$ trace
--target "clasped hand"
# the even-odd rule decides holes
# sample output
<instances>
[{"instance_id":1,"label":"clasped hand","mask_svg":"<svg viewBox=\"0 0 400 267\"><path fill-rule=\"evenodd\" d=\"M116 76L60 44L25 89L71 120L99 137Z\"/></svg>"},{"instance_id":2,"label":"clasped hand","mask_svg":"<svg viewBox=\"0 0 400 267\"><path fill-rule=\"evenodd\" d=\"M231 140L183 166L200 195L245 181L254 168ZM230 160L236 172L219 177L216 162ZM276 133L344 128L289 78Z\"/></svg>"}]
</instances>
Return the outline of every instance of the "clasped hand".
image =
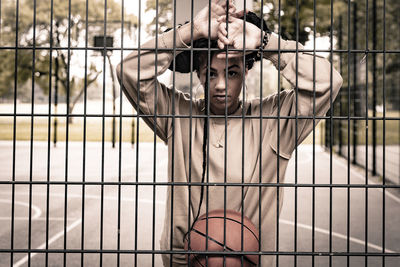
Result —
<instances>
[{"instance_id":1,"label":"clasped hand","mask_svg":"<svg viewBox=\"0 0 400 267\"><path fill-rule=\"evenodd\" d=\"M198 34L199 38L208 38L209 35L212 40L217 40L218 46L221 50L227 46L233 49L243 49L244 39L245 37L246 49L255 49L259 47L261 43L260 38L260 30L258 27L239 18L244 16L244 10L237 12L232 0L227 1L225 0L212 0L210 11L208 6L201 10L194 19L193 22L194 27ZM228 53L228 57L236 57L242 55L242 53L238 51L232 51ZM226 57L226 53L220 53L217 57ZM227 9L229 15L226 16ZM244 27L243 23L247 23ZM243 33L244 29L245 27L245 34Z\"/></svg>"}]
</instances>

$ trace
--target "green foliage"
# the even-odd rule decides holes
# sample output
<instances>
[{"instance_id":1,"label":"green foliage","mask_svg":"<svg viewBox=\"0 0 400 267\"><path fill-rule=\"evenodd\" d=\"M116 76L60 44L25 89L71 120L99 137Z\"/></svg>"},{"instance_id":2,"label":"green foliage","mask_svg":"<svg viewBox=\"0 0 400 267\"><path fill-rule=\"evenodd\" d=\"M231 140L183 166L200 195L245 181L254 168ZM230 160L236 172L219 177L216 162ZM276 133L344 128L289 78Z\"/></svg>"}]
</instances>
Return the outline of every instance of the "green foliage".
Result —
<instances>
[{"instance_id":1,"label":"green foliage","mask_svg":"<svg viewBox=\"0 0 400 267\"><path fill-rule=\"evenodd\" d=\"M67 47L84 47L86 38L88 39L88 46L92 46L91 42L94 35L99 34L115 35L121 27L122 13L121 7L119 2L112 0L107 1L106 18L104 13L105 7L105 0L72 0L69 6L69 1L53 0L53 8L50 1L40 1L20 0L17 13L16 2L11 0L2 1L2 17L0 37L0 45L11 47L19 46L26 49L13 49L0 51L2 58L0 65L0 97L13 96L15 72L14 68L16 52L17 52L17 89L31 78L33 69L35 82L47 93L49 92L49 78L58 76L60 92L65 95L68 89L71 98L84 88L84 75L76 75L67 68L71 58L79 58L79 53L74 50L68 51ZM97 68L90 56L93 55L93 51L88 51L88 81L92 81L91 77L97 77L102 70ZM130 31L137 26L136 16L124 14L124 28ZM70 65L70 69L84 67L83 58L79 62L81 66ZM50 56L49 46L67 48L54 50ZM47 49L36 49L34 64L32 59L33 53L33 47ZM59 67L57 74L55 66L57 60ZM104 19L108 21L104 30ZM52 55L52 66L50 66L50 59Z\"/></svg>"},{"instance_id":2,"label":"green foliage","mask_svg":"<svg viewBox=\"0 0 400 267\"><path fill-rule=\"evenodd\" d=\"M263 1L263 8L260 0L254 0L254 6L255 12L261 15L261 10L270 29L276 32L280 32L283 37L292 40L297 40L304 44L309 38L310 34L315 31L317 37L320 36L329 35L331 28L331 0L283 0ZM338 1L334 1L333 6L333 20L335 20L339 14L345 10L345 6L343 2Z\"/></svg>"},{"instance_id":3,"label":"green foliage","mask_svg":"<svg viewBox=\"0 0 400 267\"><path fill-rule=\"evenodd\" d=\"M264 16L270 29L278 32L279 24L282 35L288 39L296 40L296 31L298 31L299 41L304 44L308 39L309 34L314 28L314 0L298 0L298 9L296 6L296 0L280 0L280 6L281 14L279 23L279 0L272 1L263 1L264 6L263 11ZM146 12L151 11L156 12L156 4L158 1L158 33L163 32L167 27L172 27L173 7L173 0L149 0L147 3ZM331 0L315 0L315 29L318 35L328 35L330 31ZM334 11L334 19L347 8L345 3L340 1L334 1L333 5ZM157 16L154 16L153 20L147 27L148 32L155 34ZM261 14L261 0L253 0L254 12Z\"/></svg>"},{"instance_id":4,"label":"green foliage","mask_svg":"<svg viewBox=\"0 0 400 267\"><path fill-rule=\"evenodd\" d=\"M337 39L342 41L337 46L338 49L348 50L375 50L374 52L366 54L364 52L354 53L344 53L340 54L340 58L342 65L341 73L344 79L344 87L354 88L354 78L356 75L356 82L361 91L355 93L365 97L360 101L365 105L366 100L365 98L367 92L368 98L368 105L371 106L373 99L373 90L376 95L377 105L382 105L384 100L388 109L399 110L398 76L400 78L400 57L398 53L383 53L383 50L390 51L399 50L400 46L400 19L397 12L400 8L400 1L396 0L386 0L386 6L382 0L376 0L374 5L374 1L369 1L367 6L365 0L356 0L349 3L346 1L346 10L340 14L340 19L336 20L334 25ZM382 98L385 87L386 99ZM375 70L373 63L374 59L376 62ZM375 73L375 83L372 81ZM368 92L364 91L368 88Z\"/></svg>"}]
</instances>

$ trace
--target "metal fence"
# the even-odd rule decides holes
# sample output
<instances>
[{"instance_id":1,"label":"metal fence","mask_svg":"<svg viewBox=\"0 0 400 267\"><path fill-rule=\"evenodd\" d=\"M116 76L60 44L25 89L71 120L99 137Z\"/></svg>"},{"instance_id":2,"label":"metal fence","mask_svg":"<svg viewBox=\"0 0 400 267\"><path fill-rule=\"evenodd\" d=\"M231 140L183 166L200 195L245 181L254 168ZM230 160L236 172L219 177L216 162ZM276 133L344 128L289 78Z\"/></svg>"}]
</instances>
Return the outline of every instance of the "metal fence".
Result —
<instances>
[{"instance_id":1,"label":"metal fence","mask_svg":"<svg viewBox=\"0 0 400 267\"><path fill-rule=\"evenodd\" d=\"M389 16L382 19L385 14L381 8L381 3L375 1L369 6L355 2L351 6L352 10L347 18L340 16L337 31L338 49L344 49L349 47L355 50L361 49L362 51L345 54L340 54L339 61L340 68L345 78L345 86L341 91L332 111L335 119L326 122L325 135L325 146L332 148L340 155L350 159L350 162L368 169L372 175L381 177L386 182L399 184L400 175L399 162L400 126L399 121L400 99L398 83L399 71L399 57L397 53L399 40L398 27L393 29L393 34L386 34L383 26L393 24L398 25L398 18ZM352 41L346 44L344 36L353 36ZM344 20L351 21L352 27L349 22L347 29ZM349 116L346 122L345 116ZM347 90L344 89L347 84Z\"/></svg>"},{"instance_id":2,"label":"metal fence","mask_svg":"<svg viewBox=\"0 0 400 267\"><path fill-rule=\"evenodd\" d=\"M81 0L72 1L0 0L0 92L1 146L0 203L0 266L162 266L162 255L170 255L165 264L171 264L174 254L183 257L200 253L174 247L174 224L180 220L179 212L186 214L186 231L192 228L198 210L212 211L212 190L221 190L225 215L231 204L226 200L231 189L239 187L238 202L242 238L244 233L245 198L254 197L258 200L253 223L260 226L271 209L273 216L273 249L262 249L266 228L258 227L259 242L257 251L245 251L243 237L238 251L230 250L225 243L228 236L226 218L223 224L222 251L201 251L204 257L238 258L244 267L247 255L256 255L263 267L263 258L271 258L271 266L397 266L400 258L400 237L397 226L400 222L399 164L400 124L400 43L399 2L395 0L357 0L353 1L323 0L236 1L236 5L249 7L266 20L272 31L288 39L309 43L304 52L313 55L314 78L316 55L324 54L332 64L330 71L330 91L332 95L332 73L335 66L345 81L336 100L329 98L331 109L326 115L301 116L297 113L289 115L275 114L248 115L244 113L217 115L211 114L209 107L205 114L194 114L193 103L204 96L193 72L184 76L176 72L174 63L169 77L157 77L172 82L172 96L184 89L191 100L188 114L175 114L175 102L166 114L147 114L140 109L134 110L117 82L114 67L132 52L162 53L166 51L174 55L189 50L193 58L194 48L160 48L142 48L143 41L172 26L176 38L178 24L194 18L199 10L212 1L149 0L145 1ZM301 147L296 139L293 155L276 156L268 161L277 168L273 179L266 182L259 162L256 180L247 183L245 151L252 149L245 145L246 123L256 120L259 127L257 154L261 159L270 148L261 146L262 127L273 121L277 123L276 134L285 121L295 121L296 136L301 121L311 120L313 131ZM190 124L188 136L192 136L193 125L215 119L222 120L222 152L220 160L223 164L219 181L210 176L210 155L213 144L209 138L213 124L206 125L204 151L194 151L192 138L187 152L189 179L183 182L178 179L177 170L183 163L176 158L175 127L179 121L187 120ZM244 82L256 90L242 93L240 97L245 104L248 94L262 98L274 93L280 102L281 92L291 87L267 60L257 63L252 72L256 79ZM238 180L232 181L228 176L228 127L231 120L241 121L238 162L241 167ZM172 120L167 148L157 136L158 129L155 123L146 124L152 120ZM169 243L166 249L158 244L165 223L169 223ZM192 163L201 157L204 178L192 176ZM273 53L296 53L296 62L302 52L298 45L294 49L283 52L279 46ZM278 133L276 154L286 151ZM272 195L269 210L262 206L262 198ZM175 193L185 189L185 201L174 199ZM322 131L324 150L320 149L317 131ZM328 40L324 48L317 48L317 41ZM207 48L208 63L215 48ZM144 75L138 66L137 77ZM143 62L140 55L137 61L139 67ZM316 97L314 79L312 96ZM137 92L136 98L139 103L142 96ZM299 75L296 64L296 86ZM228 71L224 83L229 84ZM299 89L294 89L296 100ZM121 63L122 74L126 65ZM156 60L154 72L159 68Z\"/></svg>"}]
</instances>

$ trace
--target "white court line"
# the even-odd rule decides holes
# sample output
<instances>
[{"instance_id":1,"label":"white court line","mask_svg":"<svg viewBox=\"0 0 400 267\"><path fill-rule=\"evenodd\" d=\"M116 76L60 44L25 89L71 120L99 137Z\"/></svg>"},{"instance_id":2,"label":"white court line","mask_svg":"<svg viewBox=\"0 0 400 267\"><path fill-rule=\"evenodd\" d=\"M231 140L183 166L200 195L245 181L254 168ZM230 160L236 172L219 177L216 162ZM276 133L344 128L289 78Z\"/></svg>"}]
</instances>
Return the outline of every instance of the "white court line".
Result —
<instances>
[{"instance_id":1,"label":"white court line","mask_svg":"<svg viewBox=\"0 0 400 267\"><path fill-rule=\"evenodd\" d=\"M64 235L64 230L62 230L49 239L47 243L49 245L51 244L59 238ZM66 232L68 232L70 231L81 223L82 219L78 219L66 228ZM28 261L29 255L26 256L13 265L13 267L17 267L21 266ZM35 249L44 249L46 246L46 242L45 242ZM36 253L31 253L30 256L31 259L38 254Z\"/></svg>"},{"instance_id":2,"label":"white court line","mask_svg":"<svg viewBox=\"0 0 400 267\"><path fill-rule=\"evenodd\" d=\"M49 217L48 220L51 221L65 221L63 217ZM14 217L14 220L29 220L29 217ZM1 215L0 220L7 220L7 221L11 220L11 216L6 217ZM41 217L43 218L36 218L32 220L39 221L45 221L47 220L46 217ZM68 221L76 220L76 218L67 218L67 222Z\"/></svg>"},{"instance_id":3,"label":"white court line","mask_svg":"<svg viewBox=\"0 0 400 267\"><path fill-rule=\"evenodd\" d=\"M32 208L35 212L33 216L32 215L32 219L36 219L40 217L42 213L41 209L38 207L32 204L31 206ZM30 206L29 203L25 202L18 201L14 201L14 203L19 205L22 206L27 207L29 210ZM12 204L12 201L7 199L0 199L0 203L5 203Z\"/></svg>"},{"instance_id":4,"label":"white court line","mask_svg":"<svg viewBox=\"0 0 400 267\"><path fill-rule=\"evenodd\" d=\"M91 199L100 200L101 198L100 196L96 195L85 194L85 199ZM68 193L68 198L82 198L82 194L76 194ZM121 201L135 202L135 198L125 197L121 197ZM110 196L106 196L102 198L105 200L112 200L117 201L119 197ZM139 199L139 203L140 202L148 204L153 204L153 201L148 199ZM61 197L65 197L65 194L57 193L51 193L50 196ZM22 195L24 196L29 194L30 193L20 192L15 192L15 195ZM35 196L47 196L47 193L34 193ZM161 204L159 205L165 204L165 201L158 200L157 199L156 204ZM9 192L1 192L0 194L5 195L11 195L11 193Z\"/></svg>"},{"instance_id":5,"label":"white court line","mask_svg":"<svg viewBox=\"0 0 400 267\"><path fill-rule=\"evenodd\" d=\"M387 190L385 192L385 196L387 196L399 204L400 204L400 198L395 195ZM350 172L351 170L353 176L355 176L365 182L365 177L353 169L350 169ZM340 161L342 160L336 159L334 162L340 165L344 168L347 169L348 166L345 164ZM381 185L372 181L368 181L369 184L379 185ZM381 191L382 191L382 188L377 189ZM327 157L327 156L325 153L324 155Z\"/></svg>"},{"instance_id":6,"label":"white court line","mask_svg":"<svg viewBox=\"0 0 400 267\"><path fill-rule=\"evenodd\" d=\"M297 227L298 227L312 231L313 229L317 232L328 235L331 233L329 231L322 228L314 227L314 228L309 225L304 224L300 223L297 223ZM350 241L361 245L365 245L365 241L362 240L354 237L352 237L350 235L349 239ZM346 240L347 240L347 236L336 232L331 231L332 236ZM375 249L381 252L383 248L375 244L368 242L367 243L368 247ZM279 222L282 223L293 226L295 226L295 222L283 219L279 219ZM385 248L385 253L395 253L395 251Z\"/></svg>"}]
</instances>

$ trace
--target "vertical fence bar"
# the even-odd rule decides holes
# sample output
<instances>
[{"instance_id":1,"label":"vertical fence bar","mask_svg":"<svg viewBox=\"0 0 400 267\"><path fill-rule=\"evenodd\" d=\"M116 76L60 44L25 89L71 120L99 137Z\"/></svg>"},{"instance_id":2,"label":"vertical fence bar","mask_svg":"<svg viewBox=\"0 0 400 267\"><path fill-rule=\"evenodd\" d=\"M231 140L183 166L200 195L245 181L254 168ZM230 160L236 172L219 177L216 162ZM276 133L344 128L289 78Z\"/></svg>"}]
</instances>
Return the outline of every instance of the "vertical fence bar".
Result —
<instances>
[{"instance_id":1,"label":"vertical fence bar","mask_svg":"<svg viewBox=\"0 0 400 267\"><path fill-rule=\"evenodd\" d=\"M298 73L299 63L298 57L299 49L298 45L299 41L299 2L300 1L296 0L296 45L295 49L296 51L295 59L296 63L295 68L296 73L295 84L295 100L296 104L295 111L295 152L294 150L295 156L295 184L298 184L298 147L297 149L298 143ZM296 253L298 249L297 246L297 242L298 234L297 230L298 218L298 189L296 186L294 190L295 195L294 200L294 252ZM297 254L294 257L294 266L296 267L298 259ZM315 15L315 9L314 12Z\"/></svg>"},{"instance_id":2,"label":"vertical fence bar","mask_svg":"<svg viewBox=\"0 0 400 267\"><path fill-rule=\"evenodd\" d=\"M120 101L119 103L120 107L119 112L119 153L118 158L119 156L118 177L118 207L117 230L117 250L120 251L121 247L121 192L122 186L121 188L122 176L122 141L123 135L122 137L123 125L123 115L122 117L123 109L122 110L123 103L122 98L123 100L122 84L120 84L119 89L119 97ZM121 0L121 32L120 39L121 37L120 57L121 63L123 59L124 41L124 33L125 15L124 17L125 11L125 1ZM118 253L117 258L117 267L121 266L120 265L120 260L121 254Z\"/></svg>"},{"instance_id":3,"label":"vertical fence bar","mask_svg":"<svg viewBox=\"0 0 400 267\"><path fill-rule=\"evenodd\" d=\"M112 84L112 128L111 138L112 148L115 148L116 138L116 102L115 104L116 97L116 93L114 73L112 64L111 60L111 56L110 56L107 51L107 58L109 62L109 66Z\"/></svg>"},{"instance_id":4,"label":"vertical fence bar","mask_svg":"<svg viewBox=\"0 0 400 267\"><path fill-rule=\"evenodd\" d=\"M315 125L316 127L315 120L316 112L315 108L316 104L315 100L316 96L316 92L315 79L316 75L315 71L316 65L316 0L313 0L313 68L312 66L313 72L313 105L312 103L313 109L313 114L312 112L313 120L313 128L312 157L312 183L314 186L316 182L315 171L316 166L315 161L316 157L315 152ZM315 210L316 212L315 203L315 188L313 185L312 190L312 245L311 243L312 249L312 266L315 267L315 255L314 257L315 249ZM298 74L296 71L296 77ZM330 143L332 143L331 141L330 139Z\"/></svg>"},{"instance_id":5,"label":"vertical fence bar","mask_svg":"<svg viewBox=\"0 0 400 267\"><path fill-rule=\"evenodd\" d=\"M86 181L86 149L87 119L87 86L88 82L87 80L88 70L87 72L88 66L88 59L87 61L88 53L88 35L89 26L88 28L89 12L89 0L85 0L85 55L84 88L84 100L83 123L83 138L82 143L83 141L82 156L82 187L81 220L81 251L82 249L81 258L81 266L83 267L84 263L85 253L83 252L85 248L85 209L86 187L85 183Z\"/></svg>"},{"instance_id":6,"label":"vertical fence bar","mask_svg":"<svg viewBox=\"0 0 400 267\"><path fill-rule=\"evenodd\" d=\"M65 183L64 190L65 197L64 198L64 235L63 246L64 250L63 257L63 266L66 266L66 261L67 239L67 234L68 212L68 173L69 141L69 128L70 118L70 76L71 54L71 14L72 4L70 0L68 2L68 31L67 60L67 91L66 124L66 134L65 167L65 175L64 179Z\"/></svg>"},{"instance_id":7,"label":"vertical fence bar","mask_svg":"<svg viewBox=\"0 0 400 267\"><path fill-rule=\"evenodd\" d=\"M351 155L350 150L351 142L350 138L351 114L351 105L350 107L351 95L350 77L351 73L350 63L351 49L350 41L351 33L351 3L352 2L348 1L347 20L348 27L347 28L347 75L348 73L347 82L347 92L348 96L347 105L347 185L350 185L347 189L347 220L346 252L349 253L350 251L350 218L351 214L350 207L350 203L351 191L350 186L351 182L350 171L350 167ZM348 254L346 258L347 267L351 266L350 265L350 257Z\"/></svg>"},{"instance_id":8,"label":"vertical fence bar","mask_svg":"<svg viewBox=\"0 0 400 267\"><path fill-rule=\"evenodd\" d=\"M243 70L242 74L244 78L243 77L242 100L242 110L241 114L242 124L242 162L241 160L242 169L241 178L242 184L245 183L245 174L244 170L245 166L245 161L244 159L245 153L245 110L244 106L246 98L245 99L246 93L246 83L245 79L246 63L245 59L246 51L246 24L247 23L243 23L243 53L242 57L243 63ZM244 203L244 186L241 186L241 208L242 206L241 213L241 251L245 250L244 249L244 243L243 245L244 237L244 224L243 226L244 218L244 212L245 208ZM243 267L244 261L243 254L241 257L241 264ZM246 22L246 13L244 13L244 18L242 19ZM243 1L243 6L246 7L246 0ZM228 88L228 80L225 87ZM227 2L227 9L229 9L229 6ZM227 129L225 132L226 136L227 136ZM225 138L227 144L227 138L226 139Z\"/></svg>"},{"instance_id":9,"label":"vertical fence bar","mask_svg":"<svg viewBox=\"0 0 400 267\"><path fill-rule=\"evenodd\" d=\"M225 59L225 90L224 88L225 97L224 102L225 100L224 117L224 173L223 171L224 179L224 206L223 235L223 244L226 245L226 224L227 194L227 143L228 117L227 99L228 77L228 56ZM213 126L213 130L216 134L215 123L215 119L211 119L211 123ZM229 23L226 23L227 38L229 38ZM226 255L223 255L223 265L226 266ZM227 5L227 8L225 14L227 17L227 22L229 21L228 16L228 10L229 6ZM229 47L225 45L225 53L228 54L229 52ZM210 60L210 69L212 63ZM228 4L228 0L225 2ZM242 129L242 135L244 130ZM243 145L241 148L243 149ZM212 56L211 59L212 61ZM211 138L211 133L210 136Z\"/></svg>"},{"instance_id":10,"label":"vertical fence bar","mask_svg":"<svg viewBox=\"0 0 400 267\"><path fill-rule=\"evenodd\" d=\"M330 158L329 167L329 186L330 184L329 191L329 254L330 252L329 259L329 266L332 266L332 244L333 240L332 235L333 221L332 223L333 215L333 191L332 187L333 183L333 146L334 142L333 131L333 117L335 113L334 108L332 92L333 84L333 60L334 62L333 53L333 34L334 28L333 19L334 11L333 0L331 0L330 3L330 56L329 54L330 60L330 76L329 80L330 86L330 93L329 102L330 106L329 119L329 127L330 125L329 132L330 139L329 148L329 160Z\"/></svg>"},{"instance_id":11,"label":"vertical fence bar","mask_svg":"<svg viewBox=\"0 0 400 267\"><path fill-rule=\"evenodd\" d=\"M278 72L278 86L277 90L278 100L278 106L277 127L276 131L277 131L277 173L276 172L277 180L276 184L280 184L280 176L279 178L280 172L279 164L280 146L280 137L279 133L280 127L280 112L281 108L280 103L281 81L281 74L279 71L281 68L281 14L281 0L279 0L278 3L278 68L277 66ZM276 199L277 202L276 207L276 253L277 251L276 260L276 266L279 267L279 188L281 187L277 187L276 190L277 194Z\"/></svg>"},{"instance_id":12,"label":"vertical fence bar","mask_svg":"<svg viewBox=\"0 0 400 267\"><path fill-rule=\"evenodd\" d=\"M49 253L47 252L49 248L49 226L50 204L50 184L51 176L50 178L51 172L50 173L51 165L51 130L52 108L52 90L53 82L52 84L53 73L52 75L53 69L53 25L53 17L54 4L53 0L50 0L50 22L49 45L49 79L48 88L49 92L48 101L48 112L47 145L47 173L46 177L47 181L46 190L46 211L45 220L46 224L45 229L45 239L46 237L45 246L46 251L45 256L45 266L48 266L48 257Z\"/></svg>"},{"instance_id":13,"label":"vertical fence bar","mask_svg":"<svg viewBox=\"0 0 400 267\"><path fill-rule=\"evenodd\" d=\"M191 234L190 234L192 222L191 221L191 211L195 212L191 201L192 193L191 189L192 179L192 140L193 128L192 130L193 122L193 64L193 42L194 26L193 22L194 14L194 0L191 0L190 15L190 26L191 24L190 33L190 67L189 78L190 82L189 93L190 97L189 116L189 151L188 166L189 164L188 180L189 184L188 185L188 221L187 228L189 233L188 236L188 248L191 248ZM191 267L190 255L187 255L187 263L189 267Z\"/></svg>"},{"instance_id":14,"label":"vertical fence bar","mask_svg":"<svg viewBox=\"0 0 400 267\"><path fill-rule=\"evenodd\" d=\"M365 0L366 7L365 8L366 15L365 20L365 33L366 37L365 50L364 58L365 56L365 82L366 80L365 90L366 94L365 99L366 102L365 107L366 116L365 121L366 124L365 129L365 186L366 184L365 193L365 241L364 248L366 256L365 259L365 267L369 266L368 265L368 206L368 177L368 143L369 145L368 138L368 130L369 132L368 125L369 125L368 118L368 78L368 67L369 33L368 29L369 29L368 25L369 21L369 14L368 10L369 6L368 4L369 0ZM362 95L360 91L360 101L362 101ZM361 110L361 104L360 106L360 112ZM363 64L363 61L360 62ZM361 116L361 111L360 114Z\"/></svg>"},{"instance_id":15,"label":"vertical fence bar","mask_svg":"<svg viewBox=\"0 0 400 267\"><path fill-rule=\"evenodd\" d=\"M258 197L259 201L258 206L258 213L259 211L258 222L259 227L258 232L259 238L258 251L264 252L261 245L263 241L262 236L262 210L261 206L262 200L262 185L258 186ZM259 135L259 144L260 142L259 151L259 158L260 156L259 165L259 177L258 182L261 184L262 182L262 164L263 160L262 153L263 155L262 144L262 135L263 115L262 108L260 108L259 121L259 128L260 126ZM264 49L261 50L260 71L260 102L263 98L263 67ZM264 19L264 0L261 0L261 18ZM268 29L263 29L264 23L261 23L261 29L260 40L264 39L263 38L263 32ZM258 256L258 260L260 263L262 259L261 254ZM263 107L263 103L261 101L261 107Z\"/></svg>"},{"instance_id":16,"label":"vertical fence bar","mask_svg":"<svg viewBox=\"0 0 400 267\"><path fill-rule=\"evenodd\" d=\"M54 85L55 89L54 96L54 110L55 118L54 116L53 135L53 141L54 147L56 147L57 141L58 118L57 114L58 104L58 86L59 78L58 74L59 66L59 53L63 52L61 51L56 51L57 57L56 55L55 62L55 75L55 80ZM56 23L57 31L56 30L57 45L60 46L59 34L59 30L58 23Z\"/></svg>"},{"instance_id":17,"label":"vertical fence bar","mask_svg":"<svg viewBox=\"0 0 400 267\"><path fill-rule=\"evenodd\" d=\"M376 0L373 0L372 5L372 21L373 19L372 26L373 30L372 41L373 42L372 47L374 53L372 53L372 69L373 67L372 76L372 115L374 118L377 116L376 109L377 101L377 73L376 75L377 69L377 57L376 59L377 54L375 52L377 48L377 9ZM376 120L374 119L372 122L372 175L376 176L377 172L376 166L377 160L376 149L377 143L376 141L377 137L377 129Z\"/></svg>"},{"instance_id":18,"label":"vertical fence bar","mask_svg":"<svg viewBox=\"0 0 400 267\"><path fill-rule=\"evenodd\" d=\"M105 154L105 123L106 125L105 118L105 101L106 95L105 97L106 81L106 53L108 53L106 47L107 41L106 43L107 11L107 0L104 0L104 10L103 14L104 18L103 28L103 51L102 49L103 57L103 67L102 65L103 70L102 101L102 112L101 119L102 117L101 146L101 182L100 189L101 187L100 206L100 238L99 236L100 242L99 247L100 251L99 264L101 267L103 264L103 247L104 239L103 241L104 219L104 184Z\"/></svg>"},{"instance_id":19,"label":"vertical fence bar","mask_svg":"<svg viewBox=\"0 0 400 267\"><path fill-rule=\"evenodd\" d=\"M208 45L207 54L207 89L204 95L208 97L204 98L208 100L206 104L207 108L205 111L206 116L203 118L206 122L204 127L206 128L205 131L206 136L205 138L206 142L205 147L206 145L206 175L205 173L206 179L206 212L205 210L206 218L206 236L210 235L209 234L208 214L209 210L209 161L210 155L209 151L210 145L210 104L210 100L209 96L210 96L209 90L210 80L211 54L211 37L208 33L207 41L208 41L207 47ZM209 0L208 3L209 8L208 13L208 32L211 32L211 0ZM225 154L224 157L224 175L226 171L225 166L226 166L225 161ZM207 253L206 258L206 266L208 266L208 259L209 257ZM208 242L206 242L205 250L208 251ZM204 148L204 143L203 146ZM204 169L204 164L203 167ZM224 206L225 208L225 203Z\"/></svg>"},{"instance_id":20,"label":"vertical fence bar","mask_svg":"<svg viewBox=\"0 0 400 267\"><path fill-rule=\"evenodd\" d=\"M152 250L155 251L155 213L156 193L156 157L156 153L157 149L156 145L157 131L157 108L158 88L158 84L154 82L154 116L153 133L154 131L153 140L153 191L152 220ZM156 23L155 32L156 30L155 39L155 67L154 71L156 76L158 72L158 39L159 25L158 14L156 17ZM156 14L160 13L159 12L159 2L160 1L156 0ZM154 253L152 253L152 266L154 267Z\"/></svg>"},{"instance_id":21,"label":"vertical fence bar","mask_svg":"<svg viewBox=\"0 0 400 267\"><path fill-rule=\"evenodd\" d=\"M383 38L382 44L383 50L383 105L383 129L382 142L383 148L382 153L382 159L383 163L382 170L382 207L382 253L385 253L385 249L386 233L385 229L386 221L386 190L385 186L386 184L386 83L386 25L386 0L383 0L383 34L382 38ZM382 256L382 266L384 267L386 262L385 261L385 256Z\"/></svg>"},{"instance_id":22,"label":"vertical fence bar","mask_svg":"<svg viewBox=\"0 0 400 267\"><path fill-rule=\"evenodd\" d=\"M175 180L174 176L175 172L175 108L176 78L175 73L176 65L176 61L175 59L173 64L172 91L172 101L171 106L172 114L168 114L172 116L171 130L172 132L172 141L171 143L172 147L171 156L172 160L171 169L171 183L172 181L171 190L171 219L170 224L171 222L171 227L170 250L173 252L170 256L170 265L172 265L174 253L173 246L174 220L173 216L174 212L174 184ZM176 22L176 0L173 0L173 54L173 58L177 57L176 56Z\"/></svg>"},{"instance_id":23,"label":"vertical fence bar","mask_svg":"<svg viewBox=\"0 0 400 267\"><path fill-rule=\"evenodd\" d=\"M14 258L14 241L15 213L15 184L16 178L15 174L16 168L16 138L17 108L17 102L18 66L18 49L19 43L18 39L19 31L19 22L18 24L19 16L19 0L16 0L16 20L15 25L16 29L15 36L15 45L14 68L14 88L13 111L13 143L12 148L13 146L12 163L12 189L11 204L12 202L11 209L11 217L10 246L11 250L10 257L10 266L14 265L13 264Z\"/></svg>"},{"instance_id":24,"label":"vertical fence bar","mask_svg":"<svg viewBox=\"0 0 400 267\"><path fill-rule=\"evenodd\" d=\"M135 252L134 257L134 267L138 266L137 264L137 260L138 252L137 254L138 242L138 215L139 217L138 210L138 205L139 185L138 187L139 179L139 154L140 156L139 149L140 145L139 138L140 116L140 110L139 106L140 100L140 94L138 89L137 91L137 101L136 120L137 118L136 127L136 140L137 140L136 144L135 177L135 183L136 181L135 190L135 212L134 241L134 248ZM139 0L138 7L138 39L137 43L138 59L138 66L140 66L141 60L141 12L142 14L141 5L142 1ZM140 67L137 70L137 77L138 77L136 86L140 89ZM121 73L123 73L123 64L121 64ZM121 80L121 84L123 84L123 80Z\"/></svg>"},{"instance_id":25,"label":"vertical fence bar","mask_svg":"<svg viewBox=\"0 0 400 267\"><path fill-rule=\"evenodd\" d=\"M358 117L359 113L359 108L357 96L358 96L357 75L357 52L354 51L353 54L353 97L353 106L354 110L353 115ZM357 165L357 145L358 141L357 138L358 124L358 120L354 118L353 123L353 159L352 163ZM357 6L357 2L353 2L353 44L352 46L355 51L357 48L357 13L358 9Z\"/></svg>"},{"instance_id":26,"label":"vertical fence bar","mask_svg":"<svg viewBox=\"0 0 400 267\"><path fill-rule=\"evenodd\" d=\"M343 18L341 14L339 17L338 42L338 49L341 50L343 49ZM343 138L342 130L343 124L342 119L338 119L339 127L338 133L339 135L338 148L338 152L339 156L342 156ZM339 116L341 117L343 114L342 96L343 94L341 89L339 92L338 98L339 104ZM339 53L339 72L343 74L343 58L342 53Z\"/></svg>"},{"instance_id":27,"label":"vertical fence bar","mask_svg":"<svg viewBox=\"0 0 400 267\"><path fill-rule=\"evenodd\" d=\"M31 266L31 252L30 252L32 244L32 200L33 164L34 157L33 153L34 147L33 148L34 138L34 128L35 118L34 114L35 96L35 82L36 46L36 0L33 0L33 33L32 56L32 60L31 83L31 112L30 116L31 121L30 130L30 150L29 179L29 212L28 219L29 217L28 228L28 266Z\"/></svg>"}]
</instances>

